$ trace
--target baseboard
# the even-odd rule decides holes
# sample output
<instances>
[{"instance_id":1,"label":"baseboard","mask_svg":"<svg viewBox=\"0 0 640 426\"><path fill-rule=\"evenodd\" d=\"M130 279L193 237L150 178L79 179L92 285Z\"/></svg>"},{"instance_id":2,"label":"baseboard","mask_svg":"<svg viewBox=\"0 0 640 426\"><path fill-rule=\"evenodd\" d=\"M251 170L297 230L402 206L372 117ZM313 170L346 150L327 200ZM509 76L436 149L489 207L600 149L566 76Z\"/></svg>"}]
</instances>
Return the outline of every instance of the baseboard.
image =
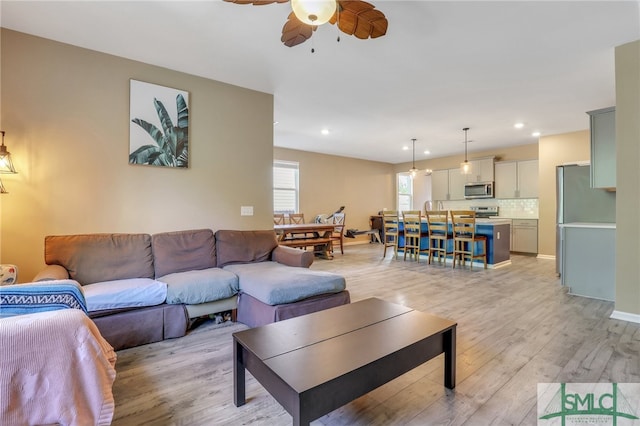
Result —
<instances>
[{"instance_id":1,"label":"baseboard","mask_svg":"<svg viewBox=\"0 0 640 426\"><path fill-rule=\"evenodd\" d=\"M553 255L537 254L536 258L540 259L555 260L557 256Z\"/></svg>"},{"instance_id":2,"label":"baseboard","mask_svg":"<svg viewBox=\"0 0 640 426\"><path fill-rule=\"evenodd\" d=\"M613 319L622 320L624 321L636 323L640 323L640 315L638 314L626 313L627 312L618 311L614 310L609 318Z\"/></svg>"}]
</instances>

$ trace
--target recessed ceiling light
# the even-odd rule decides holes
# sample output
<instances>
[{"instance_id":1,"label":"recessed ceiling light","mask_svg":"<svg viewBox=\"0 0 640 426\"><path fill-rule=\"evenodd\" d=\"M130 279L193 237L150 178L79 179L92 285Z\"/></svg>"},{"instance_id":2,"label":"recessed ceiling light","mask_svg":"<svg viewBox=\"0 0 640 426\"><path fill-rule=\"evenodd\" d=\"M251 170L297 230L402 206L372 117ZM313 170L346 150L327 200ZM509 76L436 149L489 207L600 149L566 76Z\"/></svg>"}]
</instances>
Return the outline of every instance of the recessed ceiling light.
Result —
<instances>
[{"instance_id":1,"label":"recessed ceiling light","mask_svg":"<svg viewBox=\"0 0 640 426\"><path fill-rule=\"evenodd\" d=\"M424 153L425 155L429 155L430 153L430 151L429 150L425 150Z\"/></svg>"},{"instance_id":2,"label":"recessed ceiling light","mask_svg":"<svg viewBox=\"0 0 640 426\"><path fill-rule=\"evenodd\" d=\"M519 122L514 124L514 127L518 129L522 129L524 127L524 123Z\"/></svg>"},{"instance_id":3,"label":"recessed ceiling light","mask_svg":"<svg viewBox=\"0 0 640 426\"><path fill-rule=\"evenodd\" d=\"M541 132L537 131L535 132L533 132L532 135L534 137L539 137L541 134Z\"/></svg>"},{"instance_id":4,"label":"recessed ceiling light","mask_svg":"<svg viewBox=\"0 0 640 426\"><path fill-rule=\"evenodd\" d=\"M404 146L403 145L402 150L406 150L405 151L409 149L409 147L408 146Z\"/></svg>"},{"instance_id":5,"label":"recessed ceiling light","mask_svg":"<svg viewBox=\"0 0 640 426\"><path fill-rule=\"evenodd\" d=\"M321 132L323 135L327 135L331 132L327 129L322 129Z\"/></svg>"}]
</instances>

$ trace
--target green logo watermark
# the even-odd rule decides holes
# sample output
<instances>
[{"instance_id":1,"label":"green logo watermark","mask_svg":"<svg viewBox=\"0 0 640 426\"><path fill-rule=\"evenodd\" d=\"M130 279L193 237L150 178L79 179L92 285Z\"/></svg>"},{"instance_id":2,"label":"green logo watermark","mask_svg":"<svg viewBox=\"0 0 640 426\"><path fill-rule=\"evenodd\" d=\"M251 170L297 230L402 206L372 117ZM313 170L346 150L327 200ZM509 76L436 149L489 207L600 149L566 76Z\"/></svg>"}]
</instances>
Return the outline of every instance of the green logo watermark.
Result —
<instances>
[{"instance_id":1,"label":"green logo watermark","mask_svg":"<svg viewBox=\"0 0 640 426\"><path fill-rule=\"evenodd\" d=\"M640 425L640 418L636 415L639 411L640 397L640 384L594 383L538 383L538 425L546 425L607 425L619 426L628 425Z\"/></svg>"}]
</instances>

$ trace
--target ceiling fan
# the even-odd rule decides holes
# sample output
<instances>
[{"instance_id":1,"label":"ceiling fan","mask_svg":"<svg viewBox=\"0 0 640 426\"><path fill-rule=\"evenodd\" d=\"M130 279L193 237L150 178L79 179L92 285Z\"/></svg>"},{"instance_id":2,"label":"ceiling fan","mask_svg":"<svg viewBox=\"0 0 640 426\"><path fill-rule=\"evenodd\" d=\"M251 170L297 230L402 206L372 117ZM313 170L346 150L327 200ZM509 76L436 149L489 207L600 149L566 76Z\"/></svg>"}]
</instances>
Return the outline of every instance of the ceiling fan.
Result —
<instances>
[{"instance_id":1,"label":"ceiling fan","mask_svg":"<svg viewBox=\"0 0 640 426\"><path fill-rule=\"evenodd\" d=\"M289 14L288 19L283 28L281 40L286 46L291 47L302 43L309 39L318 26L324 23L338 24L338 28L343 32L361 39L376 38L386 34L388 23L385 15L371 4L361 0L291 0L293 11ZM223 1L240 4L264 5L274 3L284 3L290 0L225 0Z\"/></svg>"}]
</instances>

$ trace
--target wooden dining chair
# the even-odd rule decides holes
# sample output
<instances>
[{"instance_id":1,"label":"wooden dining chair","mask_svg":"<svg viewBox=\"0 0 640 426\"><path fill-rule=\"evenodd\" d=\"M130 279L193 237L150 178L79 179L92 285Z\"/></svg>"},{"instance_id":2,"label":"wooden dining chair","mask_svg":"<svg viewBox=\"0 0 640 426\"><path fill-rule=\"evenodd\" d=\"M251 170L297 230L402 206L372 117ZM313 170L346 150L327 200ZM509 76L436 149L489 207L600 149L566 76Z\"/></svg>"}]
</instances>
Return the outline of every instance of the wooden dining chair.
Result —
<instances>
[{"instance_id":1,"label":"wooden dining chair","mask_svg":"<svg viewBox=\"0 0 640 426\"><path fill-rule=\"evenodd\" d=\"M384 249L383 254L383 259L386 255L387 247L393 247L395 252L393 256L397 259L398 250L399 228L399 220L398 211L393 211L387 210L382 212L383 240Z\"/></svg>"},{"instance_id":2,"label":"wooden dining chair","mask_svg":"<svg viewBox=\"0 0 640 426\"><path fill-rule=\"evenodd\" d=\"M336 226L332 232L331 237L332 243L331 248L331 252L333 252L333 242L339 242L341 254L344 254L343 247L344 241L345 219L345 213L334 213L332 220L334 225L339 225L341 226Z\"/></svg>"},{"instance_id":3,"label":"wooden dining chair","mask_svg":"<svg viewBox=\"0 0 640 426\"><path fill-rule=\"evenodd\" d=\"M408 253L411 260L412 256L418 263L421 252L428 252L428 247L421 251L421 237L426 236L426 233L423 233L421 229L422 225L422 221L421 212L418 210L410 210L402 212L404 231L404 254L403 258L405 261Z\"/></svg>"},{"instance_id":4,"label":"wooden dining chair","mask_svg":"<svg viewBox=\"0 0 640 426\"><path fill-rule=\"evenodd\" d=\"M484 268L487 269L487 236L476 235L476 224L475 211L469 210L460 210L456 211L450 211L452 223L454 247L453 256L453 268L455 268L457 258L459 257L464 267L467 258L470 260L470 269L472 269L474 259L479 258L483 258L484 262ZM477 243L482 244L483 249L481 254L476 253L476 247Z\"/></svg>"},{"instance_id":5,"label":"wooden dining chair","mask_svg":"<svg viewBox=\"0 0 640 426\"><path fill-rule=\"evenodd\" d=\"M427 220L429 245L429 256L428 263L431 264L432 258L436 255L439 263L441 263L443 259L446 262L447 255L454 253L448 250L448 242L453 239L452 233L449 229L448 211L444 210L435 210L433 211L426 211L425 215Z\"/></svg>"},{"instance_id":6,"label":"wooden dining chair","mask_svg":"<svg viewBox=\"0 0 640 426\"><path fill-rule=\"evenodd\" d=\"M289 217L289 223L292 224L304 224L305 222L303 213L291 213L287 216Z\"/></svg>"},{"instance_id":7,"label":"wooden dining chair","mask_svg":"<svg viewBox=\"0 0 640 426\"><path fill-rule=\"evenodd\" d=\"M274 225L284 225L285 223L285 215L283 214L276 214L274 213L273 215Z\"/></svg>"}]
</instances>

